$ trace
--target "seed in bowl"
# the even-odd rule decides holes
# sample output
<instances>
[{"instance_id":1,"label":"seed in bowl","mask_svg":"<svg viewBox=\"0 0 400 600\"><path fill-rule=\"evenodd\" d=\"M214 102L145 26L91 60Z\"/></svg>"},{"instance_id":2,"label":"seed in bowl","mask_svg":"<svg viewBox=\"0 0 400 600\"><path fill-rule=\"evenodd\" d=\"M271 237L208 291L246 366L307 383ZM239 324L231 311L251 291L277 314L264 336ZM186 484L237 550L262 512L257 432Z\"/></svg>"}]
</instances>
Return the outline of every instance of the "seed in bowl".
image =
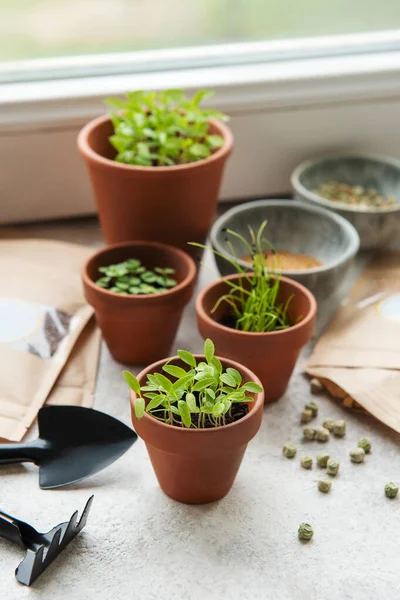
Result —
<instances>
[{"instance_id":1,"label":"seed in bowl","mask_svg":"<svg viewBox=\"0 0 400 600\"><path fill-rule=\"evenodd\" d=\"M299 254L284 250L279 251L265 250L264 253L266 257L266 261L265 266L269 269L280 271L285 270L300 270L313 268L322 266L322 263L312 256L307 254ZM252 257L249 255L245 255L240 259L246 262L252 263Z\"/></svg>"},{"instance_id":2,"label":"seed in bowl","mask_svg":"<svg viewBox=\"0 0 400 600\"><path fill-rule=\"evenodd\" d=\"M335 181L328 181L320 184L318 188L312 190L313 192L330 201L344 203L349 205L370 207L385 208L397 205L396 197L391 196L384 197L378 190L371 188L365 188L359 185L353 186L343 183Z\"/></svg>"}]
</instances>

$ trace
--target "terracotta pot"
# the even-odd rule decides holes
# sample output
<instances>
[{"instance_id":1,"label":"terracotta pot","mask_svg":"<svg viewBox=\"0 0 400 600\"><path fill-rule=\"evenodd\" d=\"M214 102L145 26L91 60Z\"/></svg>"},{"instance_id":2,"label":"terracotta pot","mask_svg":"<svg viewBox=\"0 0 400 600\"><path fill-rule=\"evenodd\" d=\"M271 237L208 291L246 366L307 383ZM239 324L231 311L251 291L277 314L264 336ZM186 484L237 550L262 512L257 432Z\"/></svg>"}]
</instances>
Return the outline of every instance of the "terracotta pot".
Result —
<instances>
[{"instance_id":1,"label":"terracotta pot","mask_svg":"<svg viewBox=\"0 0 400 600\"><path fill-rule=\"evenodd\" d=\"M134 404L137 395L131 390L132 422L137 433L144 441L158 481L164 493L175 500L189 504L201 504L219 500L227 494L233 485L248 443L255 436L261 425L263 410L263 394L249 394L255 401L248 403L249 411L247 415L231 424L211 429L190 429L172 426L159 421L146 412L140 421L135 417ZM149 366L138 375L139 384L144 385L149 373L160 372L162 367L166 362L187 368L177 356L159 361ZM235 362L222 358L223 367L235 367L241 374L244 381L252 381L261 385L260 381L250 370ZM203 355L195 355L198 360L205 360Z\"/></svg>"},{"instance_id":2,"label":"terracotta pot","mask_svg":"<svg viewBox=\"0 0 400 600\"><path fill-rule=\"evenodd\" d=\"M313 295L303 286L297 282L288 278L282 277L278 298L279 302L284 302L293 294L293 298L290 303L288 313L292 323L296 323L298 318L303 317L300 322L285 330L267 333L259 333L243 332L224 326L219 323L223 316L230 313L227 303L221 303L216 312L211 312L218 299L230 289L225 280L238 280L240 276L236 274L221 279L211 284L200 292L196 301L196 308L198 327L203 338L211 337L215 345L216 353L244 364L255 372L262 382L264 388L265 402L271 402L277 400L284 394L302 347L311 339L317 310L317 304Z\"/></svg>"},{"instance_id":3,"label":"terracotta pot","mask_svg":"<svg viewBox=\"0 0 400 600\"><path fill-rule=\"evenodd\" d=\"M95 311L96 320L111 353L116 360L125 364L146 364L169 354L183 310L192 295L196 272L195 262L184 251L160 243L142 242L130 242L111 246L101 250L90 257L83 268L82 276L85 298ZM156 266L174 268L176 272L174 276L179 282L177 286L165 292L147 295L133 295L114 293L98 286L93 282L101 276L97 268L124 261L129 258L136 258L141 260L144 266L151 269Z\"/></svg>"},{"instance_id":4,"label":"terracotta pot","mask_svg":"<svg viewBox=\"0 0 400 600\"><path fill-rule=\"evenodd\" d=\"M108 140L114 130L108 114L90 121L80 132L78 138L78 148L86 163L96 200L101 225L107 244L125 241L140 240L160 241L183 249L195 256L202 252L188 245L188 241L203 242L214 217L224 165L232 150L233 136L228 127L219 121L210 120L210 133L221 135L225 141L224 145L208 158L195 162L181 165L165 167L144 167L119 163L113 160L116 153Z\"/></svg>"}]
</instances>

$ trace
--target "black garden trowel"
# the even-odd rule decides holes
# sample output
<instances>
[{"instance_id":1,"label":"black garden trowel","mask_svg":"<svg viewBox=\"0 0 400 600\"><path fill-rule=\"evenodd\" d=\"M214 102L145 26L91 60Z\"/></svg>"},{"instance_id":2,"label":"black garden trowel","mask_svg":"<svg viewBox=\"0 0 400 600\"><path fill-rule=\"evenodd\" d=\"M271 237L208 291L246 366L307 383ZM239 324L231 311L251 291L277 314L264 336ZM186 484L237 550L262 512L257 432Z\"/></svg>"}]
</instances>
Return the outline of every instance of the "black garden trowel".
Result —
<instances>
[{"instance_id":1,"label":"black garden trowel","mask_svg":"<svg viewBox=\"0 0 400 600\"><path fill-rule=\"evenodd\" d=\"M136 433L120 421L106 414L92 409L72 406L46 406L38 412L39 438L31 442L14 444L0 444L0 464L32 462L39 466L39 484L42 489L48 489L60 487L82 480L102 470L123 455L137 439Z\"/></svg>"}]
</instances>

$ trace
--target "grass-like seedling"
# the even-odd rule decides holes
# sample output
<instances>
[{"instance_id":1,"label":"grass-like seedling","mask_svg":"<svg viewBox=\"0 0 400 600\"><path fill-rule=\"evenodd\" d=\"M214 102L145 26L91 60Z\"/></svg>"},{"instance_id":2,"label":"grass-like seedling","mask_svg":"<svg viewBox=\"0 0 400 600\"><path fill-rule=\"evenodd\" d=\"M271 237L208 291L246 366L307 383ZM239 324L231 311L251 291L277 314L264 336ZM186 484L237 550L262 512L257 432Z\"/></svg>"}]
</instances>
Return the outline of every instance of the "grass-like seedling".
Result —
<instances>
[{"instance_id":1,"label":"grass-like seedling","mask_svg":"<svg viewBox=\"0 0 400 600\"><path fill-rule=\"evenodd\" d=\"M191 98L186 97L183 90L175 89L160 92L136 91L126 93L125 100L109 99L105 102L117 110L110 117L114 127L114 133L109 139L117 152L116 161L132 165L147 166L170 166L194 162L208 157L225 143L221 136L209 134L209 119L227 120L227 116L218 111L199 107L202 101L213 96L213 92L201 90Z\"/></svg>"},{"instance_id":2,"label":"grass-like seedling","mask_svg":"<svg viewBox=\"0 0 400 600\"><path fill-rule=\"evenodd\" d=\"M247 413L247 403L254 400L245 393L262 393L262 388L254 382L243 383L241 374L234 368L223 369L221 361L214 355L214 343L208 338L204 344L205 361L197 362L195 357L187 350L178 350L178 354L183 363L189 365L187 369L167 363L161 368L169 377L161 373L148 374L146 385L141 386L135 376L127 370L123 372L124 378L137 397L134 406L136 418L141 419L146 411L155 418L168 424L190 428L206 428L223 426L240 418Z\"/></svg>"},{"instance_id":3,"label":"grass-like seedling","mask_svg":"<svg viewBox=\"0 0 400 600\"><path fill-rule=\"evenodd\" d=\"M166 291L176 286L178 282L172 276L176 271L171 268L167 268L155 267L154 270L148 270L142 265L140 260L132 258L120 263L103 267L99 267L98 271L104 275L95 282L99 286L113 292L133 295L148 294L155 294Z\"/></svg>"},{"instance_id":4,"label":"grass-like seedling","mask_svg":"<svg viewBox=\"0 0 400 600\"><path fill-rule=\"evenodd\" d=\"M266 263L266 255L263 247L268 246L274 253L275 250L266 237L262 236L268 221L264 221L256 234L249 225L250 240L230 229L226 229L227 236L233 236L240 240L246 250L252 258L252 274L247 273L239 264L232 244L228 237L226 242L230 252L236 259L232 259L214 249L213 252L233 265L241 276L237 282L223 278L230 290L219 298L212 310L213 314L217 310L221 303L227 303L233 315L235 328L242 331L251 332L271 332L286 329L292 325L288 315L288 310L292 295L283 303L278 300L280 285L280 277L278 273L274 273L273 279ZM189 244L205 248L203 244L191 243Z\"/></svg>"}]
</instances>

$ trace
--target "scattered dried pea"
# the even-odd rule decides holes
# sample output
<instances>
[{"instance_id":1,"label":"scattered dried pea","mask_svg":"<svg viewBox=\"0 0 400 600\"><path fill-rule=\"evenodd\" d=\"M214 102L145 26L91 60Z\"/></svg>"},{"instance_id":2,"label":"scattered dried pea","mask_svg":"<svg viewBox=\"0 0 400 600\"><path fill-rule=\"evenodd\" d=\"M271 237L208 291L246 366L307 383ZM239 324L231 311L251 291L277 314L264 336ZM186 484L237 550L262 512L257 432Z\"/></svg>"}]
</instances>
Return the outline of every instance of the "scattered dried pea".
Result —
<instances>
[{"instance_id":1,"label":"scattered dried pea","mask_svg":"<svg viewBox=\"0 0 400 600\"><path fill-rule=\"evenodd\" d=\"M332 483L330 480L326 479L319 479L317 483L319 491L320 491L324 493L329 493L331 489Z\"/></svg>"},{"instance_id":2,"label":"scattered dried pea","mask_svg":"<svg viewBox=\"0 0 400 600\"><path fill-rule=\"evenodd\" d=\"M385 485L385 493L386 497L393 499L394 498L397 496L399 489L393 482L389 482L389 483Z\"/></svg>"},{"instance_id":3,"label":"scattered dried pea","mask_svg":"<svg viewBox=\"0 0 400 600\"><path fill-rule=\"evenodd\" d=\"M362 448L363 449L365 453L369 453L371 449L371 445L370 441L366 438L361 438L358 442L358 447Z\"/></svg>"},{"instance_id":4,"label":"scattered dried pea","mask_svg":"<svg viewBox=\"0 0 400 600\"><path fill-rule=\"evenodd\" d=\"M310 382L310 385L311 393L316 394L318 394L322 392L324 388L323 387L322 383L316 378L312 378Z\"/></svg>"},{"instance_id":5,"label":"scattered dried pea","mask_svg":"<svg viewBox=\"0 0 400 600\"><path fill-rule=\"evenodd\" d=\"M328 453L319 453L316 458L318 466L323 468L327 466L328 460L329 462L330 457Z\"/></svg>"},{"instance_id":6,"label":"scattered dried pea","mask_svg":"<svg viewBox=\"0 0 400 600\"><path fill-rule=\"evenodd\" d=\"M334 422L333 428L333 432L336 437L344 437L346 432L346 423L342 420L338 420Z\"/></svg>"},{"instance_id":7,"label":"scattered dried pea","mask_svg":"<svg viewBox=\"0 0 400 600\"><path fill-rule=\"evenodd\" d=\"M329 440L329 436L330 436L329 432L326 428L322 427L321 427L316 430L316 438L317 440L322 442L326 442Z\"/></svg>"},{"instance_id":8,"label":"scattered dried pea","mask_svg":"<svg viewBox=\"0 0 400 600\"><path fill-rule=\"evenodd\" d=\"M314 428L308 427L304 427L303 430L303 435L304 439L309 440L314 440L316 436L316 431Z\"/></svg>"},{"instance_id":9,"label":"scattered dried pea","mask_svg":"<svg viewBox=\"0 0 400 600\"><path fill-rule=\"evenodd\" d=\"M297 450L296 446L294 444L290 443L286 443L283 448L283 453L286 458L294 458L296 454Z\"/></svg>"},{"instance_id":10,"label":"scattered dried pea","mask_svg":"<svg viewBox=\"0 0 400 600\"><path fill-rule=\"evenodd\" d=\"M306 457L302 457L300 461L301 467L305 469L311 469L313 464L313 460L312 457L308 456L304 456Z\"/></svg>"},{"instance_id":11,"label":"scattered dried pea","mask_svg":"<svg viewBox=\"0 0 400 600\"><path fill-rule=\"evenodd\" d=\"M339 470L340 465L339 461L338 461L334 459L329 459L327 463L327 473L332 476L336 476Z\"/></svg>"},{"instance_id":12,"label":"scattered dried pea","mask_svg":"<svg viewBox=\"0 0 400 600\"><path fill-rule=\"evenodd\" d=\"M351 461L355 463L360 463L364 461L365 453L365 452L362 448L358 447L357 448L351 451L350 454Z\"/></svg>"},{"instance_id":13,"label":"scattered dried pea","mask_svg":"<svg viewBox=\"0 0 400 600\"><path fill-rule=\"evenodd\" d=\"M310 541L314 534L314 533L313 529L311 525L307 523L301 523L298 529L298 536L300 540Z\"/></svg>"},{"instance_id":14,"label":"scattered dried pea","mask_svg":"<svg viewBox=\"0 0 400 600\"><path fill-rule=\"evenodd\" d=\"M313 414L311 410L305 409L304 409L301 414L301 423L303 423L310 422L313 418Z\"/></svg>"},{"instance_id":15,"label":"scattered dried pea","mask_svg":"<svg viewBox=\"0 0 400 600\"><path fill-rule=\"evenodd\" d=\"M335 422L333 419L329 418L323 421L323 427L329 431L333 431L334 426Z\"/></svg>"},{"instance_id":16,"label":"scattered dried pea","mask_svg":"<svg viewBox=\"0 0 400 600\"><path fill-rule=\"evenodd\" d=\"M313 417L316 417L318 414L318 406L315 402L311 401L305 405L305 409L307 410L311 410Z\"/></svg>"}]
</instances>

